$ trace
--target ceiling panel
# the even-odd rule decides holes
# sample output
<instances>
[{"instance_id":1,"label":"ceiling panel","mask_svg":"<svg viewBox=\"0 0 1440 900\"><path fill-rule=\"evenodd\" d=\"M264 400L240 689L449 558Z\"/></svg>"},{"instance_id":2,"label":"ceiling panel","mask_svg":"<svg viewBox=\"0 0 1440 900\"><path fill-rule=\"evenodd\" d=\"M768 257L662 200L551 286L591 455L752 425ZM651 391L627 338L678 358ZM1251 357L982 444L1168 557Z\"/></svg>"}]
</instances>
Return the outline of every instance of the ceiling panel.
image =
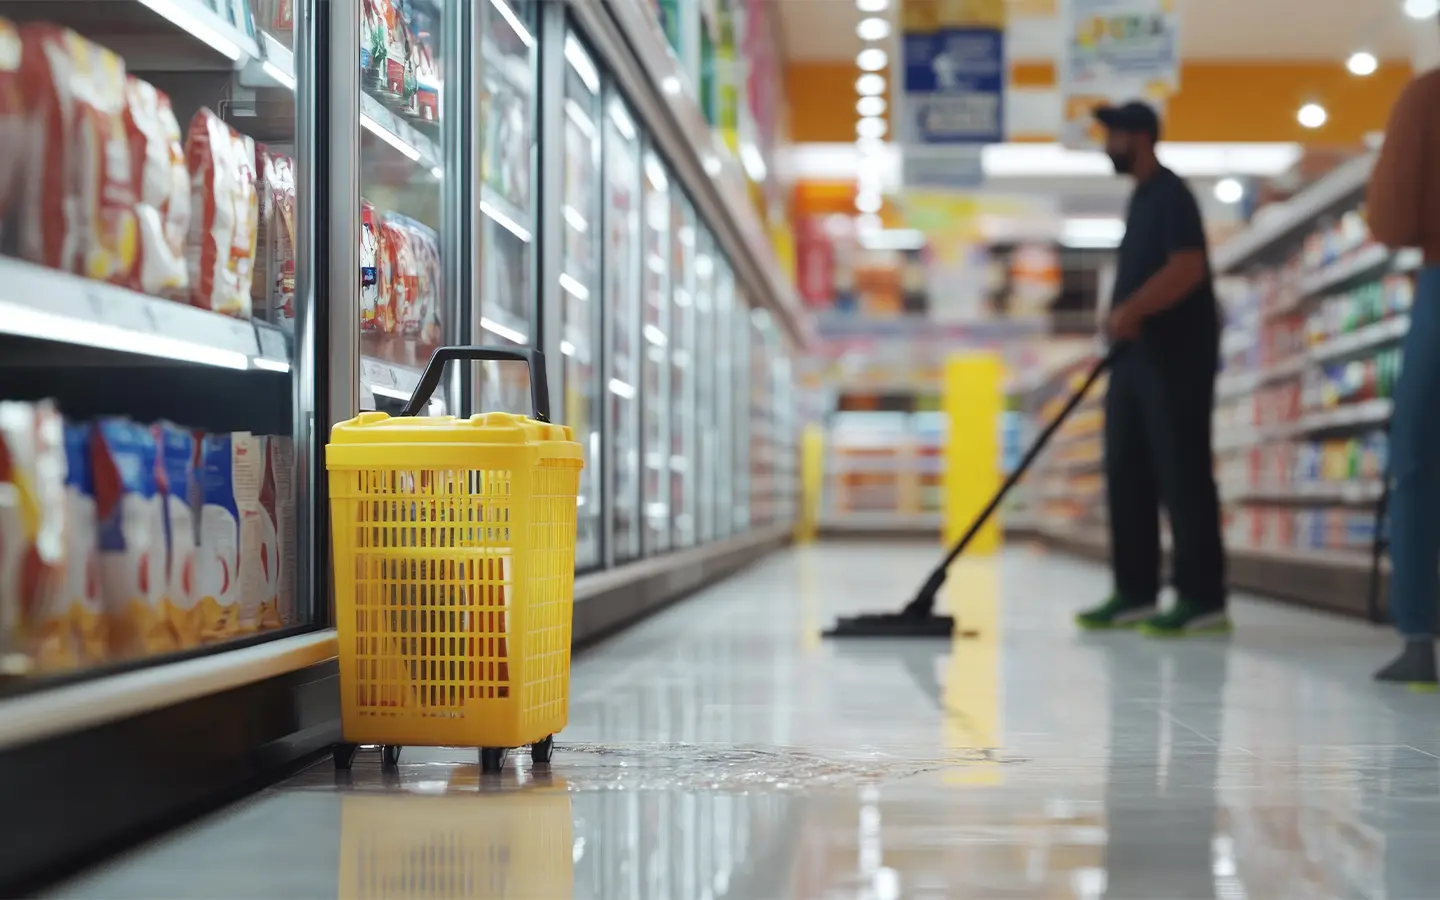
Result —
<instances>
[{"instance_id":1,"label":"ceiling panel","mask_svg":"<svg viewBox=\"0 0 1440 900\"><path fill-rule=\"evenodd\" d=\"M1220 60L1261 60L1265 61L1339 59L1362 47L1384 58L1409 58L1415 28L1435 29L1435 23L1405 19L1398 0L1179 0L1182 11L1181 49L1185 58ZM782 44L788 59L796 61L834 61L852 59L861 46L853 31L860 16L853 0L774 0L778 7ZM1058 52L1059 29L1053 22L1023 21L1018 14L1010 44L1012 59L1046 59ZM1012 7L1035 9L1037 0L1010 0Z\"/></svg>"}]
</instances>

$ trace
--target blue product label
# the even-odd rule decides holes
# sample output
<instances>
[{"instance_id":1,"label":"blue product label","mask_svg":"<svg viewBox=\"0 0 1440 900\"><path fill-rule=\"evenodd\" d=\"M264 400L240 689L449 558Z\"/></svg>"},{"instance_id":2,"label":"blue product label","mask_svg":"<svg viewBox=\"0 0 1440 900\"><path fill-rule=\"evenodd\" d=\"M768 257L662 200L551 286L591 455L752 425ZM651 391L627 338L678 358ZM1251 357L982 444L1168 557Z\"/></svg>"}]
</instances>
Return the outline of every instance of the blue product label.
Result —
<instances>
[{"instance_id":1,"label":"blue product label","mask_svg":"<svg viewBox=\"0 0 1440 900\"><path fill-rule=\"evenodd\" d=\"M77 489L81 494L90 495L94 493L94 481L92 469L91 453L92 429L88 424L78 424L66 423L64 437L67 465L66 485Z\"/></svg>"},{"instance_id":2,"label":"blue product label","mask_svg":"<svg viewBox=\"0 0 1440 900\"><path fill-rule=\"evenodd\" d=\"M202 447L201 497L203 505L221 507L235 514L238 522L238 508L235 498L232 461L232 440L230 434L213 434L204 436Z\"/></svg>"},{"instance_id":3,"label":"blue product label","mask_svg":"<svg viewBox=\"0 0 1440 900\"><path fill-rule=\"evenodd\" d=\"M191 482L194 477L194 436L188 430L169 423L162 423L157 429L160 435L162 468L165 478L164 490L168 495L187 497L191 497Z\"/></svg>"},{"instance_id":4,"label":"blue product label","mask_svg":"<svg viewBox=\"0 0 1440 900\"><path fill-rule=\"evenodd\" d=\"M159 489L157 475L157 449L153 434L148 427L124 419L103 419L95 423L92 461L97 510L99 547L102 551L123 552L126 547L123 510L123 499L128 495L137 495L147 500L156 497Z\"/></svg>"}]
</instances>

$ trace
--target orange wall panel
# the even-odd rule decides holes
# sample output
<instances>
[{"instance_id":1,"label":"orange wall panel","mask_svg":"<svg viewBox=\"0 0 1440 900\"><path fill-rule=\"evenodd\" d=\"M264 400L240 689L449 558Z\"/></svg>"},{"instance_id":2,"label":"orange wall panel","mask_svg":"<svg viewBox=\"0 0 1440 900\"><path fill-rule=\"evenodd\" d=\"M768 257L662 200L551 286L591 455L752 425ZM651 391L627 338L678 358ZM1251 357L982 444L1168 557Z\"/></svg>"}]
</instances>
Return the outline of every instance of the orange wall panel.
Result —
<instances>
[{"instance_id":1,"label":"orange wall panel","mask_svg":"<svg viewBox=\"0 0 1440 900\"><path fill-rule=\"evenodd\" d=\"M1332 63L1195 62L1183 64L1180 93L1172 99L1167 116L1167 138L1178 141L1268 142L1293 141L1322 145L1356 144L1369 132L1382 130L1391 104L1411 73L1408 63L1387 62L1370 78L1352 77L1339 61ZM855 137L854 82L859 73L850 63L799 63L786 68L792 142L852 142ZM1048 61L1017 62L1011 66L1011 85L1018 88L1044 89L1055 85L1055 66ZM1311 100L1322 103L1331 115L1325 127L1314 130L1303 129L1295 120L1295 111Z\"/></svg>"}]
</instances>

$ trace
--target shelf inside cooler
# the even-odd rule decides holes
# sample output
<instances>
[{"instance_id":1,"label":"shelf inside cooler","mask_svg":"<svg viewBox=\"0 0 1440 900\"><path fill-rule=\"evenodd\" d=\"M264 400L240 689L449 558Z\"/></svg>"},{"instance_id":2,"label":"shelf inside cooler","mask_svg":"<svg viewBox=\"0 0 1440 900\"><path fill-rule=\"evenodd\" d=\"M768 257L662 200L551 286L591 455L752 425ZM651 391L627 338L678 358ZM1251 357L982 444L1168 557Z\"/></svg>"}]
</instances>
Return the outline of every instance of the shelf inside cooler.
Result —
<instances>
[{"instance_id":1,"label":"shelf inside cooler","mask_svg":"<svg viewBox=\"0 0 1440 900\"><path fill-rule=\"evenodd\" d=\"M220 71L236 69L261 56L261 47L253 35L248 0L220 0L220 12L200 0L134 0L130 2L96 2L92 0L6 0L0 7L6 17L18 22L46 21L67 26L124 57L130 72L171 71Z\"/></svg>"}]
</instances>

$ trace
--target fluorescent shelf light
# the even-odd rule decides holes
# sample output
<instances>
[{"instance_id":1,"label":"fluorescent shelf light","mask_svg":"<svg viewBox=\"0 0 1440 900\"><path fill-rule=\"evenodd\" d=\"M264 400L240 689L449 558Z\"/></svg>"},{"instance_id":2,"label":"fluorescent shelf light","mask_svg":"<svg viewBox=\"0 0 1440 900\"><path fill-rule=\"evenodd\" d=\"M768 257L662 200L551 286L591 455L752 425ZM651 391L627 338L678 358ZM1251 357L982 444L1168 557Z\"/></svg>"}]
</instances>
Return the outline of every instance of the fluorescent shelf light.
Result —
<instances>
[{"instance_id":1,"label":"fluorescent shelf light","mask_svg":"<svg viewBox=\"0 0 1440 900\"><path fill-rule=\"evenodd\" d=\"M582 213L575 207L569 204L565 204L562 208L562 213L566 221L575 231L583 233L588 231L588 221Z\"/></svg>"},{"instance_id":2,"label":"fluorescent shelf light","mask_svg":"<svg viewBox=\"0 0 1440 900\"><path fill-rule=\"evenodd\" d=\"M658 346L666 346L668 342L667 336L656 326L652 324L645 324L643 331L644 336L648 343Z\"/></svg>"},{"instance_id":3,"label":"fluorescent shelf light","mask_svg":"<svg viewBox=\"0 0 1440 900\"><path fill-rule=\"evenodd\" d=\"M636 395L636 390L634 386L626 382L616 378L611 378L608 383L607 387L611 393L624 399L634 399Z\"/></svg>"},{"instance_id":4,"label":"fluorescent shelf light","mask_svg":"<svg viewBox=\"0 0 1440 900\"><path fill-rule=\"evenodd\" d=\"M660 161L654 154L647 153L645 157L645 169L648 177L657 189L663 191L668 189L668 178Z\"/></svg>"},{"instance_id":5,"label":"fluorescent shelf light","mask_svg":"<svg viewBox=\"0 0 1440 900\"><path fill-rule=\"evenodd\" d=\"M600 86L600 81L597 69L574 34L566 35L565 46L565 56L570 65L581 79L591 93L598 93Z\"/></svg>"},{"instance_id":6,"label":"fluorescent shelf light","mask_svg":"<svg viewBox=\"0 0 1440 900\"><path fill-rule=\"evenodd\" d=\"M527 48L534 47L534 38L512 9L502 0L490 0L491 5L499 12L502 17L522 41Z\"/></svg>"},{"instance_id":7,"label":"fluorescent shelf light","mask_svg":"<svg viewBox=\"0 0 1440 900\"><path fill-rule=\"evenodd\" d=\"M366 386L375 394L392 399L407 401L411 398L411 394L407 392L393 388L370 384Z\"/></svg>"},{"instance_id":8,"label":"fluorescent shelf light","mask_svg":"<svg viewBox=\"0 0 1440 900\"><path fill-rule=\"evenodd\" d=\"M281 373L289 373L291 370L291 362L258 357L250 360L252 368Z\"/></svg>"},{"instance_id":9,"label":"fluorescent shelf light","mask_svg":"<svg viewBox=\"0 0 1440 900\"><path fill-rule=\"evenodd\" d=\"M191 12L187 5L173 0L141 0L142 4L218 52L235 62L239 60L242 54L241 46Z\"/></svg>"},{"instance_id":10,"label":"fluorescent shelf light","mask_svg":"<svg viewBox=\"0 0 1440 900\"><path fill-rule=\"evenodd\" d=\"M714 268L713 258L707 254L700 254L695 257L694 265L696 275L701 278L708 278L713 274Z\"/></svg>"},{"instance_id":11,"label":"fluorescent shelf light","mask_svg":"<svg viewBox=\"0 0 1440 900\"><path fill-rule=\"evenodd\" d=\"M484 330L517 344L528 345L529 341L528 335L486 317L482 316L478 322Z\"/></svg>"},{"instance_id":12,"label":"fluorescent shelf light","mask_svg":"<svg viewBox=\"0 0 1440 900\"><path fill-rule=\"evenodd\" d=\"M590 296L590 292L588 288L577 279L568 273L562 273L558 280L561 287L581 301L587 301Z\"/></svg>"},{"instance_id":13,"label":"fluorescent shelf light","mask_svg":"<svg viewBox=\"0 0 1440 900\"><path fill-rule=\"evenodd\" d=\"M596 138L596 130L593 120L575 99L566 99L565 104L565 110L568 118L592 141Z\"/></svg>"},{"instance_id":14,"label":"fluorescent shelf light","mask_svg":"<svg viewBox=\"0 0 1440 900\"><path fill-rule=\"evenodd\" d=\"M616 128L627 141L635 141L637 134L633 122L621 102L617 99L611 102L609 106L609 115Z\"/></svg>"},{"instance_id":15,"label":"fluorescent shelf light","mask_svg":"<svg viewBox=\"0 0 1440 900\"><path fill-rule=\"evenodd\" d=\"M177 338L131 330L97 322L63 316L12 303L0 302L0 316L3 320L3 333L178 361L202 364L243 371L250 368L250 358L243 353L216 348Z\"/></svg>"},{"instance_id":16,"label":"fluorescent shelf light","mask_svg":"<svg viewBox=\"0 0 1440 900\"><path fill-rule=\"evenodd\" d=\"M421 157L420 151L369 115L361 114L360 119L361 125L413 161L419 161Z\"/></svg>"},{"instance_id":17,"label":"fluorescent shelf light","mask_svg":"<svg viewBox=\"0 0 1440 900\"><path fill-rule=\"evenodd\" d=\"M921 250L926 244L926 238L923 232L915 229L887 229L861 234L860 241L863 248L870 250Z\"/></svg>"},{"instance_id":18,"label":"fluorescent shelf light","mask_svg":"<svg viewBox=\"0 0 1440 900\"><path fill-rule=\"evenodd\" d=\"M511 233L521 241L527 243L531 241L532 236L529 231L489 201L482 199L480 205L481 212Z\"/></svg>"},{"instance_id":19,"label":"fluorescent shelf light","mask_svg":"<svg viewBox=\"0 0 1440 900\"><path fill-rule=\"evenodd\" d=\"M740 152L741 160L747 174L755 182L763 182L767 175L767 167L763 156L758 148L752 143L747 142L741 145Z\"/></svg>"},{"instance_id":20,"label":"fluorescent shelf light","mask_svg":"<svg viewBox=\"0 0 1440 900\"><path fill-rule=\"evenodd\" d=\"M567 340L561 340L559 344L559 348L562 355L569 356L574 356L576 352L576 348L574 344Z\"/></svg>"},{"instance_id":21,"label":"fluorescent shelf light","mask_svg":"<svg viewBox=\"0 0 1440 900\"><path fill-rule=\"evenodd\" d=\"M296 79L293 73L287 71L282 69L273 62L267 60L262 63L261 68L268 76L289 90L294 91L296 87Z\"/></svg>"}]
</instances>

